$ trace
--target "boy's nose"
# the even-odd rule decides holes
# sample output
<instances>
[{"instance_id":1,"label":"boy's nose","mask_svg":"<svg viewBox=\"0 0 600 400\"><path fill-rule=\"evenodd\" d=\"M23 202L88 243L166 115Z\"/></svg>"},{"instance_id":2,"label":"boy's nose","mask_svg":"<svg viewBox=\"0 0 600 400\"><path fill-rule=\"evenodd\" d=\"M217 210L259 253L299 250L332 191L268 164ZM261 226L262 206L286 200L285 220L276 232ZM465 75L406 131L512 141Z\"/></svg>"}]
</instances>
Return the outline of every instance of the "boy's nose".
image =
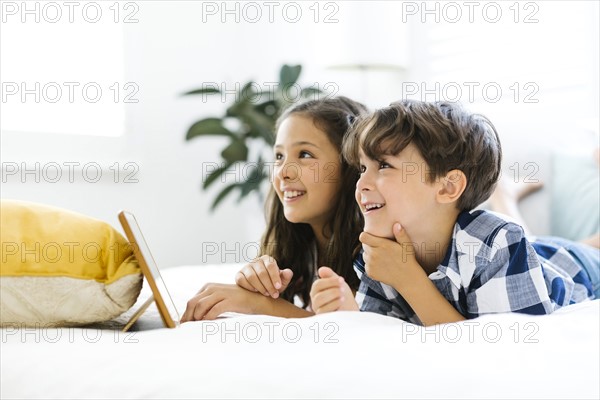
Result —
<instances>
[{"instance_id":1,"label":"boy's nose","mask_svg":"<svg viewBox=\"0 0 600 400\"><path fill-rule=\"evenodd\" d=\"M372 185L370 181L368 178L366 173L363 173L358 180L356 186L357 190L362 191L367 191L372 189Z\"/></svg>"}]
</instances>

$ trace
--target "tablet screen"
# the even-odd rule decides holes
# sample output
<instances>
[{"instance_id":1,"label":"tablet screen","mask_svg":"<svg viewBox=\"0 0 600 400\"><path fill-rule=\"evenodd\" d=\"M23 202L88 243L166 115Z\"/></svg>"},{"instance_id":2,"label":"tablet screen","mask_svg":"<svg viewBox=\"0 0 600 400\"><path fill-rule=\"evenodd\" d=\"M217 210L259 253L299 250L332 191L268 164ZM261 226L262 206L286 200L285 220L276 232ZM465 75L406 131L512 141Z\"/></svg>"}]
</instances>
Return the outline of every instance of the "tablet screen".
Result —
<instances>
[{"instance_id":1,"label":"tablet screen","mask_svg":"<svg viewBox=\"0 0 600 400\"><path fill-rule=\"evenodd\" d=\"M134 253L139 263L143 273L150 286L160 314L166 326L172 328L179 324L180 317L160 273L135 217L132 213L122 210L119 214L119 219L123 227L128 239L132 244Z\"/></svg>"}]
</instances>

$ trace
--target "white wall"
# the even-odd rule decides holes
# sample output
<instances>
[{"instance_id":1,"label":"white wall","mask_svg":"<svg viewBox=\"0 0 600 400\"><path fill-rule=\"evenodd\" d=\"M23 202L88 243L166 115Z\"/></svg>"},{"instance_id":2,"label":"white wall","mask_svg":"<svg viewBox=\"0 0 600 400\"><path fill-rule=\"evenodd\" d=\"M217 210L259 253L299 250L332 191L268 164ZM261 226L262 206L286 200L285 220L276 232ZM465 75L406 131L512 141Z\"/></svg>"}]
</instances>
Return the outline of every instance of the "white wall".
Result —
<instances>
[{"instance_id":1,"label":"white wall","mask_svg":"<svg viewBox=\"0 0 600 400\"><path fill-rule=\"evenodd\" d=\"M127 131L124 137L113 139L2 133L2 163L63 162L67 161L96 162L107 167L116 163L134 162L139 168L136 173L137 183L121 183L129 171L121 171L115 184L112 170L105 168L101 182L89 183L79 177L72 183L62 180L58 183L37 182L30 176L13 175L2 182L2 197L36 201L76 210L118 225L116 214L119 209L129 209L136 214L157 261L161 267L185 264L240 262L252 255L264 226L261 203L254 197L238 204L231 198L213 213L208 212L217 190L200 191L204 163L218 162L222 141L218 139L184 140L185 131L195 120L222 112L225 104L216 98L203 102L199 98L179 96L182 92L198 87L204 82L224 82L229 89L252 78L259 83L275 81L281 63L301 63L304 67L302 83L335 84L339 93L365 101L371 106L382 106L402 96L402 80L420 82L428 79L452 79L452 75L442 78L430 71L431 55L427 50L433 44L423 31L437 28L421 22L419 14L407 15L410 9L398 2L373 2L358 8L354 2L319 3L320 14L315 24L314 2L295 2L303 13L301 20L293 24L282 15L283 1L275 9L273 24L268 21L268 9L264 2L257 2L264 15L258 23L249 23L242 12L245 3L230 2L228 7L240 7L240 21L236 23L234 14L203 15L203 7L221 7L221 2L138 1L137 23L125 25L125 80L139 84L139 103L127 105ZM517 105L509 110L505 108L494 121L507 132L516 125L523 128L507 135L506 142L518 150L519 139L528 128L515 123L513 117L519 113L519 121L527 120L528 109ZM332 65L358 65L383 63L403 67L363 72L326 68ZM598 72L597 41L585 44L574 55L592 59L592 71ZM551 118L541 124L530 120L529 127L544 127L535 136L545 135L557 138L562 134ZM584 103L586 112L577 117L597 118L597 80L592 90L596 106ZM540 5L540 19L561 30L561 19L548 16L542 1ZM202 258L203 246L232 251ZM556 107L531 114L536 117L556 115ZM333 12L338 23L324 24L325 17ZM568 41L554 47L558 53L569 46ZM568 102L576 109L579 99L569 97ZM520 59L507 59L506 65L519 64ZM484 104L485 111L494 110L494 105ZM466 41L478 34L475 30L467 36ZM541 91L542 100L549 93ZM502 3L506 14L509 5Z\"/></svg>"},{"instance_id":2,"label":"white wall","mask_svg":"<svg viewBox=\"0 0 600 400\"><path fill-rule=\"evenodd\" d=\"M323 86L329 82L328 94L339 88L338 94L356 95L357 89L348 86L354 77L350 75L345 82L331 78L332 73L323 70L324 65L315 59L315 43L324 41L322 37L315 37L315 29L331 11L342 21L348 8L322 9L316 25L314 11L308 3L297 3L304 16L296 23L287 22L294 18L294 8L284 15L280 6L273 15L274 23L269 23L265 7L262 21L254 24L246 21L239 2L241 20L237 23L235 14L225 15L226 23L221 22L221 13L203 16L203 4L199 2L140 1L135 16L139 23L125 25L125 81L139 85L138 104L127 104L127 132L123 138L110 138L2 132L2 161L5 168L2 185L2 197L34 201L71 209L107 221L120 229L116 216L119 209L128 209L136 214L159 266L243 261L255 255L257 244L264 227L263 204L254 196L238 204L233 196L212 213L208 210L219 188L207 192L200 190L204 163L220 162L219 153L224 142L220 139L183 140L187 129L195 120L212 115L220 115L233 98L230 94L223 103L217 96L204 102L198 97L181 97L181 93L198 87L205 82L223 83L230 90L252 78L260 84L276 81L282 63L304 64L303 83ZM56 184L44 179L44 166L52 162L64 166L74 162L81 166L96 163L104 168L100 182L89 183L80 168L75 168L73 183L68 180L68 170L63 171L63 177ZM8 164L37 170L40 176L23 171L7 174ZM202 258L202 251L205 246L219 252ZM110 168L116 161L122 166L119 176ZM134 163L136 169L122 169L127 162ZM225 184L232 183L238 177L229 175ZM137 183L123 183L129 175Z\"/></svg>"}]
</instances>

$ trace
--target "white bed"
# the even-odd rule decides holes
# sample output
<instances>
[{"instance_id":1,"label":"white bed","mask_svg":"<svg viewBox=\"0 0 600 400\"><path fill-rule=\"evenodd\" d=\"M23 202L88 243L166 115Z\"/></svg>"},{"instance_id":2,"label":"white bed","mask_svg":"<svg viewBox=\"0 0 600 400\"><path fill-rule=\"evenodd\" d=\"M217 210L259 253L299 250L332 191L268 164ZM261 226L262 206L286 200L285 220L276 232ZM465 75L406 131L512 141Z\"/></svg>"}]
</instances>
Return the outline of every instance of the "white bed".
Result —
<instances>
[{"instance_id":1,"label":"white bed","mask_svg":"<svg viewBox=\"0 0 600 400\"><path fill-rule=\"evenodd\" d=\"M2 329L0 398L356 398L481 398L600 399L600 299L562 309L549 316L536 317L513 314L488 316L463 323L424 329L392 318L368 313L335 313L303 319L285 319L263 316L234 316L214 321L187 323L176 329L161 328L158 313L152 307L135 326L136 331L124 334L112 329L122 325L133 309L115 321L92 328L34 329ZM162 274L181 313L187 300L206 282L231 282L238 265L188 266L163 270ZM138 306L146 299L149 291L146 284L138 301Z\"/></svg>"}]
</instances>

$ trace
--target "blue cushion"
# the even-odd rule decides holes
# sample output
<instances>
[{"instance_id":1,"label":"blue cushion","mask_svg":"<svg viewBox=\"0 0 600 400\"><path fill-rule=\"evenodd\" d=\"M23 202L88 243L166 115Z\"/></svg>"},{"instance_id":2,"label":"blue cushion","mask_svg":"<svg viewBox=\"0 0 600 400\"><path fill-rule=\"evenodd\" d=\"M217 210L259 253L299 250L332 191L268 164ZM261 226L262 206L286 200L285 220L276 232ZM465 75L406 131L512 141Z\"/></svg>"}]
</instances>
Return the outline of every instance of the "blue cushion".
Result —
<instances>
[{"instance_id":1,"label":"blue cushion","mask_svg":"<svg viewBox=\"0 0 600 400\"><path fill-rule=\"evenodd\" d=\"M563 237L575 241L586 238L600 231L600 169L590 150L583 153L557 153L553 156L552 165L553 174L551 185L552 194L551 199L551 229L552 235Z\"/></svg>"}]
</instances>

